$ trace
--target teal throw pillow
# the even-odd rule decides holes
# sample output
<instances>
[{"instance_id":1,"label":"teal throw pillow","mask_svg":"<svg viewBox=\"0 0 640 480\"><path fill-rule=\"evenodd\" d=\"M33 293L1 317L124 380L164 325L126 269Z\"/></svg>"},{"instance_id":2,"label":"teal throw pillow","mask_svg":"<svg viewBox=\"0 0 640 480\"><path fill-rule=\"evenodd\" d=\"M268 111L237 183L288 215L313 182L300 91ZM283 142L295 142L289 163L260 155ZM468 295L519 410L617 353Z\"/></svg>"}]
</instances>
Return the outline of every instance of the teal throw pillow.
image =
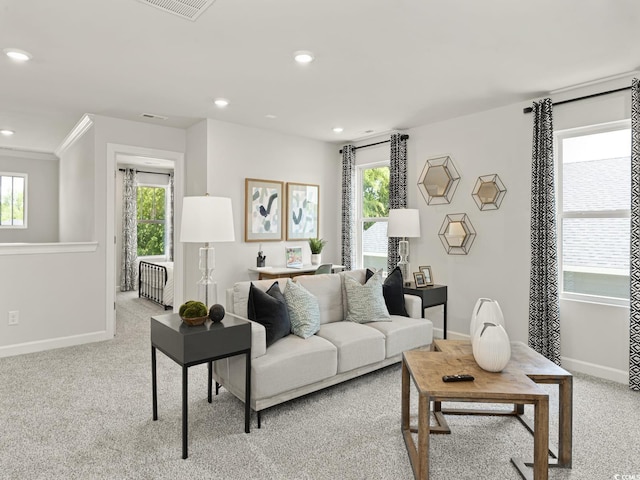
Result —
<instances>
[{"instance_id":1,"label":"teal throw pillow","mask_svg":"<svg viewBox=\"0 0 640 480\"><path fill-rule=\"evenodd\" d=\"M316 297L303 287L288 279L284 292L284 297L286 302L290 320L292 333L304 339L308 338L315 334L320 328L320 310L319 303Z\"/></svg>"},{"instance_id":2,"label":"teal throw pillow","mask_svg":"<svg viewBox=\"0 0 640 480\"><path fill-rule=\"evenodd\" d=\"M356 280L347 275L343 276L347 298L347 313L346 320L358 323L367 323L377 321L391 321L390 316L386 306L383 294L383 285L382 276L379 272L375 274L363 285Z\"/></svg>"}]
</instances>

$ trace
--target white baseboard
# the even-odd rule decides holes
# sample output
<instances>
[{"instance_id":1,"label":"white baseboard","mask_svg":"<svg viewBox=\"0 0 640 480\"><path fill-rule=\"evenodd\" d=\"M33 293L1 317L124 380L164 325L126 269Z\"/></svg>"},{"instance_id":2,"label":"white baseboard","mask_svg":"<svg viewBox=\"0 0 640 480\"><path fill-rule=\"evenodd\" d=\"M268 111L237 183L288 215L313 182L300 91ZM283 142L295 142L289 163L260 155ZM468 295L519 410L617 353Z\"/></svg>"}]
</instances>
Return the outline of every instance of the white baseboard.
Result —
<instances>
[{"instance_id":1,"label":"white baseboard","mask_svg":"<svg viewBox=\"0 0 640 480\"><path fill-rule=\"evenodd\" d=\"M0 358L13 356L72 346L108 340L112 338L104 331L91 333L43 340L5 346L0 347Z\"/></svg>"},{"instance_id":2,"label":"white baseboard","mask_svg":"<svg viewBox=\"0 0 640 480\"><path fill-rule=\"evenodd\" d=\"M613 368L573 359L565 357L561 357L562 367L570 371L582 373L628 385L629 381L629 372L624 370L615 369Z\"/></svg>"},{"instance_id":3,"label":"white baseboard","mask_svg":"<svg viewBox=\"0 0 640 480\"><path fill-rule=\"evenodd\" d=\"M629 374L628 370L626 371L574 359L565 357L561 357L562 367L570 371L582 373L624 384L629 384ZM457 332L447 331L447 338L454 340L469 340L470 336L467 334L462 334ZM434 338L443 338L443 329L439 328L434 328Z\"/></svg>"}]
</instances>

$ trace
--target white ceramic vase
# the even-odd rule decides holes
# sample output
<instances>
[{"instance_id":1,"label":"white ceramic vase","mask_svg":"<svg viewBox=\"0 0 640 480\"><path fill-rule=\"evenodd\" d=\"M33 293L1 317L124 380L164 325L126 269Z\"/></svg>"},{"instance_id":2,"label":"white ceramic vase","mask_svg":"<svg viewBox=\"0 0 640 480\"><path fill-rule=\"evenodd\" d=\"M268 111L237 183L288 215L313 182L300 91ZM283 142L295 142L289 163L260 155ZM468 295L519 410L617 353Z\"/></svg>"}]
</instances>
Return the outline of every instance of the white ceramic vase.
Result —
<instances>
[{"instance_id":1,"label":"white ceramic vase","mask_svg":"<svg viewBox=\"0 0 640 480\"><path fill-rule=\"evenodd\" d=\"M321 263L321 254L311 254L311 264L314 265L320 265Z\"/></svg>"},{"instance_id":2,"label":"white ceramic vase","mask_svg":"<svg viewBox=\"0 0 640 480\"><path fill-rule=\"evenodd\" d=\"M479 298L476 303L473 310L470 323L470 336L472 343L474 341L476 330L485 323L490 323L505 326L505 322L503 314L499 304L497 301L487 298Z\"/></svg>"},{"instance_id":3,"label":"white ceramic vase","mask_svg":"<svg viewBox=\"0 0 640 480\"><path fill-rule=\"evenodd\" d=\"M492 372L499 372L503 370L509 362L511 354L510 341L505 329L502 325L486 322L476 330L472 344L472 351L477 364L483 369Z\"/></svg>"}]
</instances>

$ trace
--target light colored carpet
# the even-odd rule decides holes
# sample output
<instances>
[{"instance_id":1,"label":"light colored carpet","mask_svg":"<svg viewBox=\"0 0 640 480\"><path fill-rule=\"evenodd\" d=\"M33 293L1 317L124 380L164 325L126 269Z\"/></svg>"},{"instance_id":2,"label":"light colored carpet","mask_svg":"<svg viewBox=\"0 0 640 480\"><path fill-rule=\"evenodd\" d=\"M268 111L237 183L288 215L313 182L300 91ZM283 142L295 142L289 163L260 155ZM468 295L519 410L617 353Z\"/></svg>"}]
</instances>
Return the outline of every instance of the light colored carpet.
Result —
<instances>
[{"instance_id":1,"label":"light colored carpet","mask_svg":"<svg viewBox=\"0 0 640 480\"><path fill-rule=\"evenodd\" d=\"M158 352L159 420L152 422L150 365L149 316L164 313L158 307L129 293L118 295L117 337L112 341L0 359L0 478L5 479L356 479L413 479L400 427L400 369L398 365L265 411L261 430L256 428L254 415L251 434L243 433L243 404L223 389L211 405L206 402L206 365L190 368L189 459L181 460L181 371L179 366ZM574 466L572 470L550 469L550 479L609 479L640 478L640 397L625 386L578 374L574 380ZM533 438L517 420L509 418L449 416L453 434L431 436L431 479L516 479L520 477L509 461L511 455L532 459ZM555 387L545 387L550 391L552 443L555 443L557 413Z\"/></svg>"}]
</instances>

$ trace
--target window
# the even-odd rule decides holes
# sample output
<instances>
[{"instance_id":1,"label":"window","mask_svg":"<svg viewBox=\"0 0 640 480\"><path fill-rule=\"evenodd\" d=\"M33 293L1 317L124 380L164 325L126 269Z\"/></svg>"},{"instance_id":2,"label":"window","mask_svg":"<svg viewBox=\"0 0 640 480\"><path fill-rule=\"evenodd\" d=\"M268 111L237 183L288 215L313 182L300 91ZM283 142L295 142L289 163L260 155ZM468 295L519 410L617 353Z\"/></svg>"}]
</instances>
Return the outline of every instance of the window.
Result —
<instances>
[{"instance_id":1,"label":"window","mask_svg":"<svg viewBox=\"0 0 640 480\"><path fill-rule=\"evenodd\" d=\"M27 174L5 173L0 173L0 228L27 228L27 222L26 200Z\"/></svg>"},{"instance_id":2,"label":"window","mask_svg":"<svg viewBox=\"0 0 640 480\"><path fill-rule=\"evenodd\" d=\"M389 164L360 166L357 171L358 185L357 195L358 201L358 248L357 263L359 268L383 269L386 273L387 267L387 250L388 246L387 231L387 226L389 207Z\"/></svg>"},{"instance_id":3,"label":"window","mask_svg":"<svg viewBox=\"0 0 640 480\"><path fill-rule=\"evenodd\" d=\"M608 124L557 133L560 181L559 195L561 282L563 298L569 298L625 305L629 300L630 216L630 173L631 135L629 121Z\"/></svg>"},{"instance_id":4,"label":"window","mask_svg":"<svg viewBox=\"0 0 640 480\"><path fill-rule=\"evenodd\" d=\"M161 186L137 186L137 233L138 239L137 254L139 257L165 255L165 238L166 226L165 222L166 202L166 188Z\"/></svg>"}]
</instances>

